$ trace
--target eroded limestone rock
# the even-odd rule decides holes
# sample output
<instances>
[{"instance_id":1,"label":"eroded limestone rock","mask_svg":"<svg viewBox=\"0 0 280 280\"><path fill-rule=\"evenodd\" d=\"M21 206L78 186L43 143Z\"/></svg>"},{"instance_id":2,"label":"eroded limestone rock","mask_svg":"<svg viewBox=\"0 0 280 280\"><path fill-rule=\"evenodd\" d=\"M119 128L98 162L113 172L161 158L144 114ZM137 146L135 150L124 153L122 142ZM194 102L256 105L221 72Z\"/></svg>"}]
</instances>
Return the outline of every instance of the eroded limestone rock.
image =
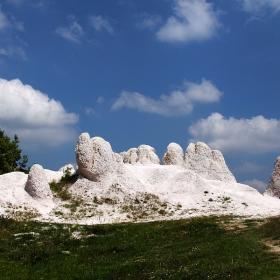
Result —
<instances>
[{"instance_id":1,"label":"eroded limestone rock","mask_svg":"<svg viewBox=\"0 0 280 280\"><path fill-rule=\"evenodd\" d=\"M160 164L160 160L156 153L155 149L152 147L148 145L141 145L137 148L132 148L125 152L120 153L121 157L122 155L123 161L124 163L128 163L134 165L134 164L143 165L156 164Z\"/></svg>"},{"instance_id":2,"label":"eroded limestone rock","mask_svg":"<svg viewBox=\"0 0 280 280\"><path fill-rule=\"evenodd\" d=\"M50 201L53 197L45 172L42 166L37 164L34 164L31 168L28 177L27 183L25 189L27 193L35 199L39 200L50 199Z\"/></svg>"},{"instance_id":3,"label":"eroded limestone rock","mask_svg":"<svg viewBox=\"0 0 280 280\"><path fill-rule=\"evenodd\" d=\"M175 143L170 143L167 148L162 160L163 165L183 165L184 161L184 154L183 150L179 144Z\"/></svg>"},{"instance_id":4,"label":"eroded limestone rock","mask_svg":"<svg viewBox=\"0 0 280 280\"><path fill-rule=\"evenodd\" d=\"M229 182L236 182L234 177L228 168L226 164L223 156L220 151L214 150L212 151L205 143L199 142L196 144L191 143L187 148L185 156L185 167L189 169L194 171L207 179L214 180Z\"/></svg>"},{"instance_id":5,"label":"eroded limestone rock","mask_svg":"<svg viewBox=\"0 0 280 280\"><path fill-rule=\"evenodd\" d=\"M135 164L137 162L138 158L138 149L137 148L133 148L129 149L127 152L123 152L119 154L122 156L123 160L124 163Z\"/></svg>"},{"instance_id":6,"label":"eroded limestone rock","mask_svg":"<svg viewBox=\"0 0 280 280\"><path fill-rule=\"evenodd\" d=\"M267 194L274 197L280 198L280 155L278 158L277 156L275 163L274 162L274 167L271 175L270 178L268 185L266 189L265 194Z\"/></svg>"},{"instance_id":7,"label":"eroded limestone rock","mask_svg":"<svg viewBox=\"0 0 280 280\"><path fill-rule=\"evenodd\" d=\"M112 150L110 143L106 141L100 137L96 137L90 138L89 133L84 133L79 136L78 142L75 149L76 157L79 173L86 178L93 181L99 181L103 178L109 175L113 175L116 171L116 167L117 163L116 158Z\"/></svg>"},{"instance_id":8,"label":"eroded limestone rock","mask_svg":"<svg viewBox=\"0 0 280 280\"><path fill-rule=\"evenodd\" d=\"M153 164L160 164L160 160L158 157L154 148L148 145L140 145L138 148L138 158L137 162L138 162L143 165L147 165L152 163Z\"/></svg>"}]
</instances>

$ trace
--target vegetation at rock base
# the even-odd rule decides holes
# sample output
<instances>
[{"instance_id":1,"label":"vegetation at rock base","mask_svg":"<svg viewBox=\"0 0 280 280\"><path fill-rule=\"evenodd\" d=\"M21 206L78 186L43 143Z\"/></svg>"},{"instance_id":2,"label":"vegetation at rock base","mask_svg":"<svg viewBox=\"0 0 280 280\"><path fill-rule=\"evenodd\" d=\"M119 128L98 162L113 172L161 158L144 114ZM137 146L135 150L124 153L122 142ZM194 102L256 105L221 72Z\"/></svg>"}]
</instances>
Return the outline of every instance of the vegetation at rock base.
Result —
<instances>
[{"instance_id":1,"label":"vegetation at rock base","mask_svg":"<svg viewBox=\"0 0 280 280\"><path fill-rule=\"evenodd\" d=\"M208 217L171 221L162 221L146 223L138 223L95 225L76 225L54 224L34 222L22 222L0 218L0 263L1 279L124 279L195 279L199 280L214 279L246 279L267 280L280 278L280 254L270 249L279 246L280 230L280 217L263 220L245 220L238 217L226 216L224 217Z\"/></svg>"},{"instance_id":2,"label":"vegetation at rock base","mask_svg":"<svg viewBox=\"0 0 280 280\"><path fill-rule=\"evenodd\" d=\"M15 133L14 138L11 142L11 138L6 135L5 135L4 131L0 129L0 175L10 172L12 172L16 170L17 169L23 171L27 171L25 170L28 160L28 156L26 155L21 155L22 150L20 149L19 148L19 142L20 142L18 137Z\"/></svg>"},{"instance_id":3,"label":"vegetation at rock base","mask_svg":"<svg viewBox=\"0 0 280 280\"><path fill-rule=\"evenodd\" d=\"M71 168L67 168L64 172L64 174L58 183L54 181L50 183L50 187L55 196L60 198L63 200L67 200L71 199L71 195L68 192L68 188L77 180L78 176L78 174L71 174L70 169Z\"/></svg>"}]
</instances>

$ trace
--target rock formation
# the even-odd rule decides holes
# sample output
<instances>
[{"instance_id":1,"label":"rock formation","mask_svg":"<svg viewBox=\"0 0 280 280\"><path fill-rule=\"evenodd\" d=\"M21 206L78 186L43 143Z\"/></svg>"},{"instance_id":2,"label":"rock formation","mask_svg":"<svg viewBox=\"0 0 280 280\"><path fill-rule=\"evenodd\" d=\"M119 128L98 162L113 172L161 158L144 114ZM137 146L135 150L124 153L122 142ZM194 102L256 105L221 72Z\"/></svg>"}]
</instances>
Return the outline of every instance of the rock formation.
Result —
<instances>
[{"instance_id":1,"label":"rock formation","mask_svg":"<svg viewBox=\"0 0 280 280\"><path fill-rule=\"evenodd\" d=\"M216 180L228 182L236 182L235 178L229 170L222 155L220 151L214 150L212 151L205 143L199 142L196 144L191 143L187 148L185 156L185 167L196 172L198 174L210 180Z\"/></svg>"},{"instance_id":2,"label":"rock formation","mask_svg":"<svg viewBox=\"0 0 280 280\"><path fill-rule=\"evenodd\" d=\"M132 148L130 149L126 152L121 152L120 154L123 159L124 164L125 163L132 164L136 164L136 163L138 159L138 153L137 155L138 149L136 148Z\"/></svg>"},{"instance_id":3,"label":"rock formation","mask_svg":"<svg viewBox=\"0 0 280 280\"><path fill-rule=\"evenodd\" d=\"M184 161L184 155L183 150L180 145L179 145L176 143L170 143L168 146L166 151L163 157L162 163L164 164L162 165L183 165Z\"/></svg>"},{"instance_id":4,"label":"rock formation","mask_svg":"<svg viewBox=\"0 0 280 280\"><path fill-rule=\"evenodd\" d=\"M59 169L58 172L63 172L63 173L68 169L70 173L70 174L74 174L75 173L75 169L73 165L68 163L69 164L67 164Z\"/></svg>"},{"instance_id":5,"label":"rock formation","mask_svg":"<svg viewBox=\"0 0 280 280\"><path fill-rule=\"evenodd\" d=\"M88 179L96 182L100 181L105 177L109 175L112 176L116 171L116 167L117 163L116 158L113 152L109 143L103 139L99 137L90 138L89 133L84 133L80 135L75 151L78 168L81 175Z\"/></svg>"},{"instance_id":6,"label":"rock formation","mask_svg":"<svg viewBox=\"0 0 280 280\"><path fill-rule=\"evenodd\" d=\"M53 197L45 172L42 166L37 164L34 164L31 168L28 177L26 188L27 193L35 199L40 200L48 199L52 199Z\"/></svg>"},{"instance_id":7,"label":"rock formation","mask_svg":"<svg viewBox=\"0 0 280 280\"><path fill-rule=\"evenodd\" d=\"M200 215L218 214L257 215L271 216L280 214L280 200L275 198L280 196L280 156L276 161L269 185L266 192L269 196L263 196L256 190L248 186L236 183L235 178L229 170L222 155L219 151L212 150L205 144L200 142L188 145L185 155L181 147L176 142L168 145L161 164L154 148L147 145L141 145L137 148L133 148L119 154L113 152L110 144L100 137L90 138L89 133L82 133L75 148L78 167L79 178L65 189L72 199L78 199L83 202L75 212L64 205L70 205L71 200L66 203L57 196L54 200L48 183L54 180L58 182L63 175L63 171L69 166L64 167L58 171L44 169L39 165L32 166L29 175L19 172L12 172L8 174L0 175L0 214L12 217L16 212L22 217L22 213L40 215L44 221L65 222L69 218L69 222L77 223L77 216L80 223L90 223L88 224L115 222L114 216L118 215L118 221L128 221L136 218L149 220L160 219L177 219ZM161 212L168 215L163 218ZM163 212L163 205L167 205Z\"/></svg>"},{"instance_id":8,"label":"rock formation","mask_svg":"<svg viewBox=\"0 0 280 280\"><path fill-rule=\"evenodd\" d=\"M141 145L137 148L132 148L125 152L120 153L123 159L124 164L125 163L141 165L158 164L160 164L160 160L156 153L155 149L152 147L148 145Z\"/></svg>"},{"instance_id":9,"label":"rock formation","mask_svg":"<svg viewBox=\"0 0 280 280\"><path fill-rule=\"evenodd\" d=\"M280 198L280 156L278 157L277 157L275 162L274 165L273 171L270 177L270 179L268 185L266 189L265 194L267 194L274 197Z\"/></svg>"},{"instance_id":10,"label":"rock formation","mask_svg":"<svg viewBox=\"0 0 280 280\"><path fill-rule=\"evenodd\" d=\"M138 162L143 165L156 164L160 164L160 161L158 157L154 148L148 145L140 145L138 148L138 153L137 151L138 157L137 163Z\"/></svg>"}]
</instances>

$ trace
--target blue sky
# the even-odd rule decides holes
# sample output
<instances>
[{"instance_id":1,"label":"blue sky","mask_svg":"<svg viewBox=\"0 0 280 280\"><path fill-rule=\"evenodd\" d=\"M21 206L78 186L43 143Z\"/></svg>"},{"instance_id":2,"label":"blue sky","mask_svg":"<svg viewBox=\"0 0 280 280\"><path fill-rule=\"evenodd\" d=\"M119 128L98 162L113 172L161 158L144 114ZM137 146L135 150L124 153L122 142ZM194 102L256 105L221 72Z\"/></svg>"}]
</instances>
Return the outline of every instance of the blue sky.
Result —
<instances>
[{"instance_id":1,"label":"blue sky","mask_svg":"<svg viewBox=\"0 0 280 280\"><path fill-rule=\"evenodd\" d=\"M75 163L74 149L80 133L87 132L92 136L100 136L110 142L114 152L121 152L144 143L153 146L161 159L169 142L177 142L185 150L189 143L200 141L207 143L211 148L221 150L228 165L239 182L245 182L262 191L267 183L276 157L280 155L280 118L279 114L280 88L280 0L98 0L94 1L36 0L0 0L0 127L10 136L18 134L23 152L29 155L29 164L38 163L47 168L56 170L68 162Z\"/></svg>"}]
</instances>

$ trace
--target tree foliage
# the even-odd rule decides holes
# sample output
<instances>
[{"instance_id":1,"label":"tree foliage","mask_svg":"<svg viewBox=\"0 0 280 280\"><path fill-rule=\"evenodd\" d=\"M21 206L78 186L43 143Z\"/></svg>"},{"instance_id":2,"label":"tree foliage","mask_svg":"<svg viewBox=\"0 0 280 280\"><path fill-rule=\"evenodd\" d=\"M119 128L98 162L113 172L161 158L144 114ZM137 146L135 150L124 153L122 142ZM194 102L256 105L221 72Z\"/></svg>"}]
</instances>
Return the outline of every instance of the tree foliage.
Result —
<instances>
[{"instance_id":1,"label":"tree foliage","mask_svg":"<svg viewBox=\"0 0 280 280\"><path fill-rule=\"evenodd\" d=\"M15 133L14 138L11 142L11 138L6 135L5 135L4 131L0 129L0 175L6 173L15 171L16 169L20 170L24 170L27 164L28 160L28 156L26 155L21 155L22 150L20 149L19 148L19 142L20 142L18 137Z\"/></svg>"}]
</instances>

